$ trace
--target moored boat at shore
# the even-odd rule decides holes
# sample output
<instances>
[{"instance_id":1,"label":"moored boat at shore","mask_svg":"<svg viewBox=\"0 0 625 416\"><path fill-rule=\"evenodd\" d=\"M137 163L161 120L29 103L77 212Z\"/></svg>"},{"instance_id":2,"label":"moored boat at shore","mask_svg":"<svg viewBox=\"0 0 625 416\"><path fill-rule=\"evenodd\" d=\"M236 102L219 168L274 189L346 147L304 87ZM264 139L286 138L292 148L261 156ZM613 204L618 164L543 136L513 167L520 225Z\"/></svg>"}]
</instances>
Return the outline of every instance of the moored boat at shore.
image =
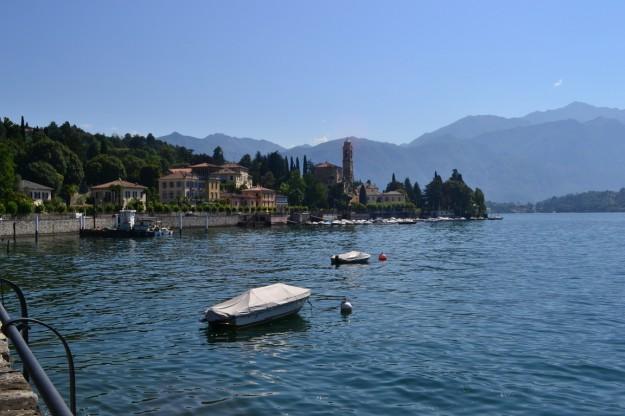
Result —
<instances>
[{"instance_id":1,"label":"moored boat at shore","mask_svg":"<svg viewBox=\"0 0 625 416\"><path fill-rule=\"evenodd\" d=\"M240 327L263 323L297 313L308 299L311 293L310 289L279 283L271 285L250 289L240 295L206 309L204 313L204 319L212 326L221 326Z\"/></svg>"},{"instance_id":2,"label":"moored boat at shore","mask_svg":"<svg viewBox=\"0 0 625 416\"><path fill-rule=\"evenodd\" d=\"M346 253L338 254L331 256L331 264L337 265L342 264L363 264L368 262L371 256L367 253L358 251L351 251Z\"/></svg>"}]
</instances>

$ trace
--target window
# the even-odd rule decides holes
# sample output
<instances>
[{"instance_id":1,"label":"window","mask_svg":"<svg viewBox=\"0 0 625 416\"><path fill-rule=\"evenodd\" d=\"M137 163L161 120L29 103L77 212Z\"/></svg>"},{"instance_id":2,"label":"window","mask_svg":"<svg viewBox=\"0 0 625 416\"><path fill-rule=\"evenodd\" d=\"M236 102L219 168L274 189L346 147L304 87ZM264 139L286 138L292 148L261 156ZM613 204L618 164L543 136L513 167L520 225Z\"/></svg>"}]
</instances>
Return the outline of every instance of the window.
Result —
<instances>
[{"instance_id":1,"label":"window","mask_svg":"<svg viewBox=\"0 0 625 416\"><path fill-rule=\"evenodd\" d=\"M34 199L41 199L41 193L39 192L34 192Z\"/></svg>"},{"instance_id":2,"label":"window","mask_svg":"<svg viewBox=\"0 0 625 416\"><path fill-rule=\"evenodd\" d=\"M181 183L179 180L176 184L176 185L179 189L181 187Z\"/></svg>"},{"instance_id":3,"label":"window","mask_svg":"<svg viewBox=\"0 0 625 416\"><path fill-rule=\"evenodd\" d=\"M125 196L126 198L130 198L130 191L125 191Z\"/></svg>"},{"instance_id":4,"label":"window","mask_svg":"<svg viewBox=\"0 0 625 416\"><path fill-rule=\"evenodd\" d=\"M133 198L137 198L138 194L137 191L133 191L132 194Z\"/></svg>"}]
</instances>

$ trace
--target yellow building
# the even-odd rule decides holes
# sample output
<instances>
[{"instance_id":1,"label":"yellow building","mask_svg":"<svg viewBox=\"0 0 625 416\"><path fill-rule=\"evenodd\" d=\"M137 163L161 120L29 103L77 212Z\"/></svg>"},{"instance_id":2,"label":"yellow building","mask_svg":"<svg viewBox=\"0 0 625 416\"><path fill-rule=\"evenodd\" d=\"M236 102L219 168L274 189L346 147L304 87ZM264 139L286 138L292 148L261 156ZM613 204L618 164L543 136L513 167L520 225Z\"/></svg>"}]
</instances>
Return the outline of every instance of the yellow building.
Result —
<instances>
[{"instance_id":1,"label":"yellow building","mask_svg":"<svg viewBox=\"0 0 625 416\"><path fill-rule=\"evenodd\" d=\"M194 200L202 198L204 194L204 185L198 176L197 176L192 173L178 170L158 179L159 189L159 196L161 201L166 203L181 200Z\"/></svg>"},{"instance_id":2,"label":"yellow building","mask_svg":"<svg viewBox=\"0 0 625 416\"><path fill-rule=\"evenodd\" d=\"M253 201L255 207L260 208L267 208L271 209L276 207L276 193L274 190L258 186L242 190L242 194Z\"/></svg>"},{"instance_id":3,"label":"yellow building","mask_svg":"<svg viewBox=\"0 0 625 416\"><path fill-rule=\"evenodd\" d=\"M258 186L242 190L240 194L230 193L226 193L222 195L223 199L228 204L236 209L249 208L272 209L276 207L276 191Z\"/></svg>"},{"instance_id":4,"label":"yellow building","mask_svg":"<svg viewBox=\"0 0 625 416\"><path fill-rule=\"evenodd\" d=\"M181 200L196 201L202 200L209 201L215 201L219 199L219 181L210 179L205 180L186 168L180 169L172 169L172 173L159 178L159 195L161 202L167 203Z\"/></svg>"},{"instance_id":5,"label":"yellow building","mask_svg":"<svg viewBox=\"0 0 625 416\"><path fill-rule=\"evenodd\" d=\"M216 201L220 199L220 183L218 180L210 179L209 177L209 179L205 181L206 187L206 191L207 201Z\"/></svg>"}]
</instances>

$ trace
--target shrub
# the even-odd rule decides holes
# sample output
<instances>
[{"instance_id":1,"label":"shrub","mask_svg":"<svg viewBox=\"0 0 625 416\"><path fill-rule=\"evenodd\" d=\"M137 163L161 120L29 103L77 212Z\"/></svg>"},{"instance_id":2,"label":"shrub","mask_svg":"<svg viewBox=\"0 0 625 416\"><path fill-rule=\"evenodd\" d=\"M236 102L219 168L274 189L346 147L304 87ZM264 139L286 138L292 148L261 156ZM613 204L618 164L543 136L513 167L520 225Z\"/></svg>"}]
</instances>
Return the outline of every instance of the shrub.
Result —
<instances>
[{"instance_id":1,"label":"shrub","mask_svg":"<svg viewBox=\"0 0 625 416\"><path fill-rule=\"evenodd\" d=\"M17 202L17 210L18 214L23 215L27 215L32 213L34 208L33 205L32 201L30 199L22 198L24 199L19 199Z\"/></svg>"},{"instance_id":2,"label":"shrub","mask_svg":"<svg viewBox=\"0 0 625 416\"><path fill-rule=\"evenodd\" d=\"M6 213L12 215L16 215L18 211L18 209L17 205L15 201L8 201L6 205Z\"/></svg>"},{"instance_id":3,"label":"shrub","mask_svg":"<svg viewBox=\"0 0 625 416\"><path fill-rule=\"evenodd\" d=\"M1 215L6 213L6 209L4 204L0 202L0 215Z\"/></svg>"}]
</instances>

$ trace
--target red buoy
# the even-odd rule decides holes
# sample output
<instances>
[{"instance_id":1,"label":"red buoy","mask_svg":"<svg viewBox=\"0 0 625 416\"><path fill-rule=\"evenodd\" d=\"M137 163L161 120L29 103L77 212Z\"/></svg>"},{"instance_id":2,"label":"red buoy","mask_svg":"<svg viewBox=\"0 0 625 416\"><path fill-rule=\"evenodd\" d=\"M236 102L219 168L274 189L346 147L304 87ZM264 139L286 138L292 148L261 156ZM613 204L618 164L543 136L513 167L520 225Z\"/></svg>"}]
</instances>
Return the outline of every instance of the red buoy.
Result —
<instances>
[{"instance_id":1,"label":"red buoy","mask_svg":"<svg viewBox=\"0 0 625 416\"><path fill-rule=\"evenodd\" d=\"M385 261L387 260L387 256L382 252L383 253L380 253L378 258L380 262L381 261Z\"/></svg>"}]
</instances>

